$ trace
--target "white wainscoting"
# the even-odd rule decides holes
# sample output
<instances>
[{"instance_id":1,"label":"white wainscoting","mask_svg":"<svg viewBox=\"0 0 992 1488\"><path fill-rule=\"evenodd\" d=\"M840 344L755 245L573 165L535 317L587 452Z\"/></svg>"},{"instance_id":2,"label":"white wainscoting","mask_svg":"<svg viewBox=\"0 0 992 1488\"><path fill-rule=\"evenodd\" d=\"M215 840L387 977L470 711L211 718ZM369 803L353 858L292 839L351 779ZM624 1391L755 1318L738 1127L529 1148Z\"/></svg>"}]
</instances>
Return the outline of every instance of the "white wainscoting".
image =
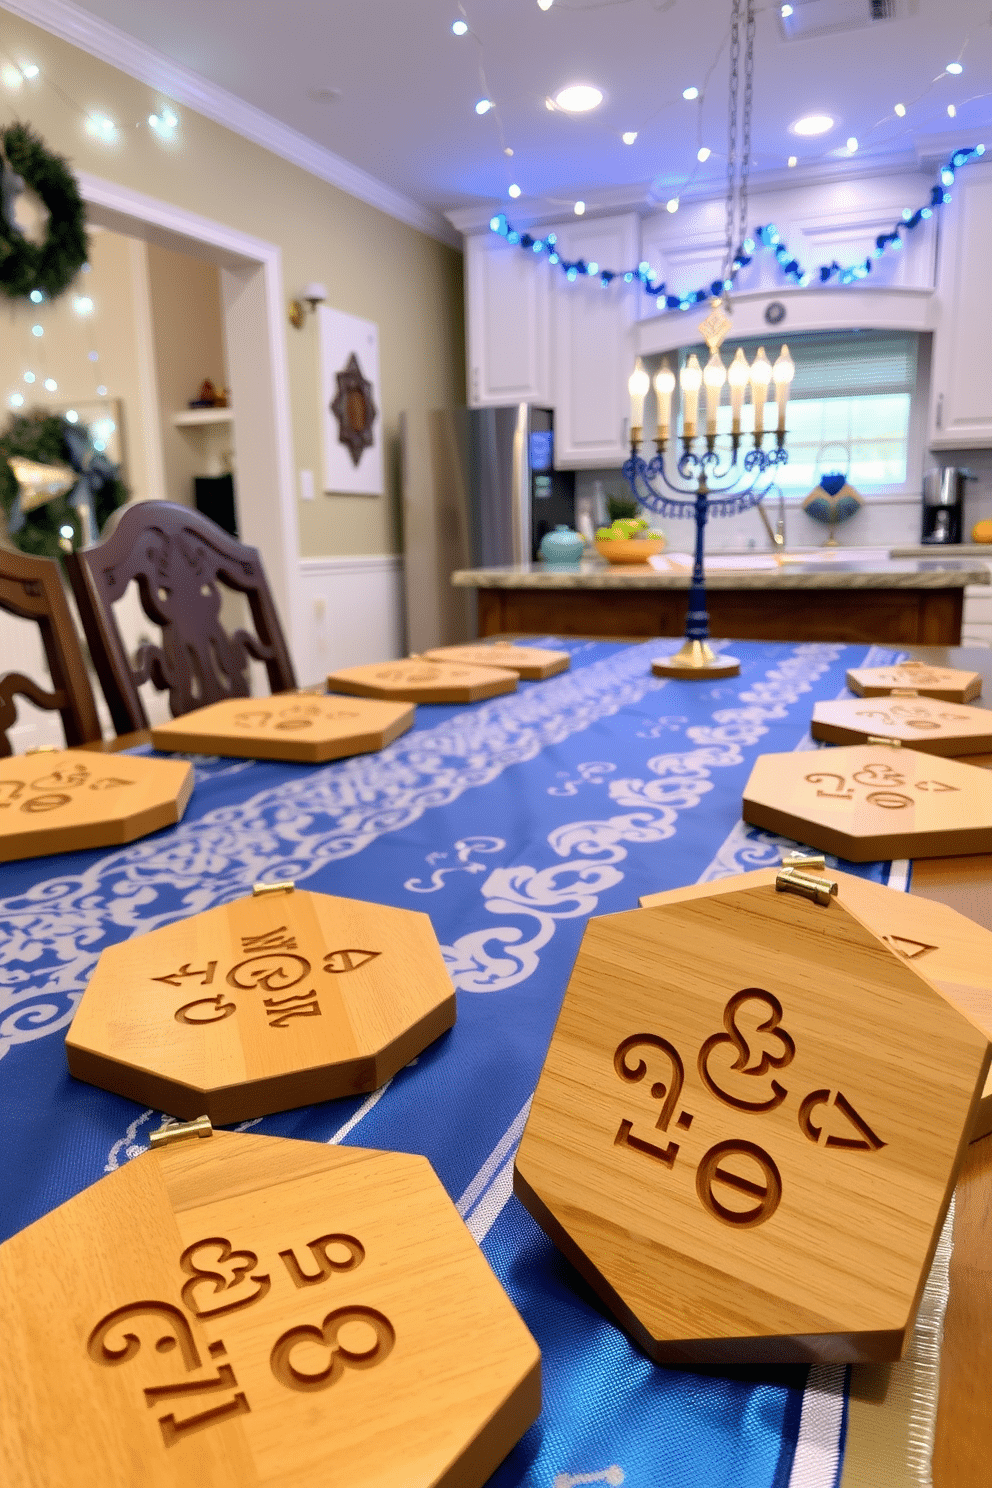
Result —
<instances>
[{"instance_id":1,"label":"white wainscoting","mask_svg":"<svg viewBox=\"0 0 992 1488\"><path fill-rule=\"evenodd\" d=\"M342 667L397 658L405 654L403 590L403 560L399 555L377 554L307 558L299 560L300 591L299 606L301 636L294 659L300 685L319 683L329 671Z\"/></svg>"}]
</instances>

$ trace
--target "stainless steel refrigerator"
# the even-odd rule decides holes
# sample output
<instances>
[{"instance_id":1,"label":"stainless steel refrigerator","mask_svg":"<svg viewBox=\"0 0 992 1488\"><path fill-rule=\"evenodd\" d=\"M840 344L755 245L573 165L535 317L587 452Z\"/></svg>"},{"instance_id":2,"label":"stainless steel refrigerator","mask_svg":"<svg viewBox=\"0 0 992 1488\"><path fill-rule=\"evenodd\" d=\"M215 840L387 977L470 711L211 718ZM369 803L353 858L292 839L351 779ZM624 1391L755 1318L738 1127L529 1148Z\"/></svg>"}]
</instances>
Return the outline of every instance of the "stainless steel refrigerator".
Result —
<instances>
[{"instance_id":1,"label":"stainless steel refrigerator","mask_svg":"<svg viewBox=\"0 0 992 1488\"><path fill-rule=\"evenodd\" d=\"M401 443L407 642L410 652L471 639L476 636L474 591L453 588L449 578L456 569L513 565L533 561L543 533L559 523L574 524L574 473L554 471L553 411L520 404L507 407L438 410L401 415Z\"/></svg>"}]
</instances>

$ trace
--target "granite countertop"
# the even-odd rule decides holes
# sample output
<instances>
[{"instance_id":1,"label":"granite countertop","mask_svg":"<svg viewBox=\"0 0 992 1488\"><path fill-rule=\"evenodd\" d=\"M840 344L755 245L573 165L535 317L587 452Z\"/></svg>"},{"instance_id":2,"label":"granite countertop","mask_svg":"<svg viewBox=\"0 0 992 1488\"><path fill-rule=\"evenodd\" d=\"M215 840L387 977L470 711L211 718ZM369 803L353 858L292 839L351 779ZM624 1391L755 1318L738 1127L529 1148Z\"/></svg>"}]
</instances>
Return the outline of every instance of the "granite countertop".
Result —
<instances>
[{"instance_id":1,"label":"granite countertop","mask_svg":"<svg viewBox=\"0 0 992 1488\"><path fill-rule=\"evenodd\" d=\"M778 567L751 568L746 557L740 569L721 566L719 570L706 572L707 589L786 589L887 588L942 589L991 584L992 574L986 562L931 555L924 558L882 558L847 560L840 556L805 554ZM456 571L450 581L458 587L528 589L648 589L687 590L690 584L689 571L665 572L646 565L610 565L598 558L587 558L575 568L544 567L543 563Z\"/></svg>"}]
</instances>

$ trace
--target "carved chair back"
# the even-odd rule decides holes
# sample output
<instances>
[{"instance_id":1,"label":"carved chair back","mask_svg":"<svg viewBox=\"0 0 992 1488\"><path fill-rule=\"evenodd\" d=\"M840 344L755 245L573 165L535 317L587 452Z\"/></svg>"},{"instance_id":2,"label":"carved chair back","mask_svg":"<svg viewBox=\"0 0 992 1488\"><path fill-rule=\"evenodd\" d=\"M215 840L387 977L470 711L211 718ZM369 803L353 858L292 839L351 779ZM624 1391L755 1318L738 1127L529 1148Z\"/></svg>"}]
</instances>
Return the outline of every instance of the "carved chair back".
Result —
<instances>
[{"instance_id":1,"label":"carved chair back","mask_svg":"<svg viewBox=\"0 0 992 1488\"><path fill-rule=\"evenodd\" d=\"M0 756L7 757L13 752L6 732L17 718L16 696L24 696L41 709L60 711L67 745L74 746L99 739L102 733L81 647L69 609L58 564L46 558L36 557L0 548L0 607L12 614L37 623L54 687L49 691L22 673L12 671L0 676Z\"/></svg>"},{"instance_id":2,"label":"carved chair back","mask_svg":"<svg viewBox=\"0 0 992 1488\"><path fill-rule=\"evenodd\" d=\"M102 541L67 557L67 564L90 651L118 732L148 728L148 719L137 688L147 680L168 693L173 717L226 698L250 695L249 657L265 663L272 693L296 688L294 670L257 549L239 542L197 511L171 502L141 501L122 509L114 529ZM133 580L145 615L162 630L160 643L143 643L130 661L113 610ZM240 629L229 635L220 622L221 584L246 596L256 634Z\"/></svg>"}]
</instances>

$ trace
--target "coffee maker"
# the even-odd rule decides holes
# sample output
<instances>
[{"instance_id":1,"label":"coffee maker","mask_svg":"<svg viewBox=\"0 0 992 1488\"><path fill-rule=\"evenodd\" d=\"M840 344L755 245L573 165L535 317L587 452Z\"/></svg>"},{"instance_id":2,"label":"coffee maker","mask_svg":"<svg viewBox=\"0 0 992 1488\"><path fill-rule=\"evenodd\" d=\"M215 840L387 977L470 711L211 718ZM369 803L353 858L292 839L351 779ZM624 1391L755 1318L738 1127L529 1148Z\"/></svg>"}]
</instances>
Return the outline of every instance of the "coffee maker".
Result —
<instances>
[{"instance_id":1,"label":"coffee maker","mask_svg":"<svg viewBox=\"0 0 992 1488\"><path fill-rule=\"evenodd\" d=\"M959 544L962 540L964 487L966 481L976 479L969 470L957 467L927 470L923 480L922 544L930 545Z\"/></svg>"}]
</instances>

